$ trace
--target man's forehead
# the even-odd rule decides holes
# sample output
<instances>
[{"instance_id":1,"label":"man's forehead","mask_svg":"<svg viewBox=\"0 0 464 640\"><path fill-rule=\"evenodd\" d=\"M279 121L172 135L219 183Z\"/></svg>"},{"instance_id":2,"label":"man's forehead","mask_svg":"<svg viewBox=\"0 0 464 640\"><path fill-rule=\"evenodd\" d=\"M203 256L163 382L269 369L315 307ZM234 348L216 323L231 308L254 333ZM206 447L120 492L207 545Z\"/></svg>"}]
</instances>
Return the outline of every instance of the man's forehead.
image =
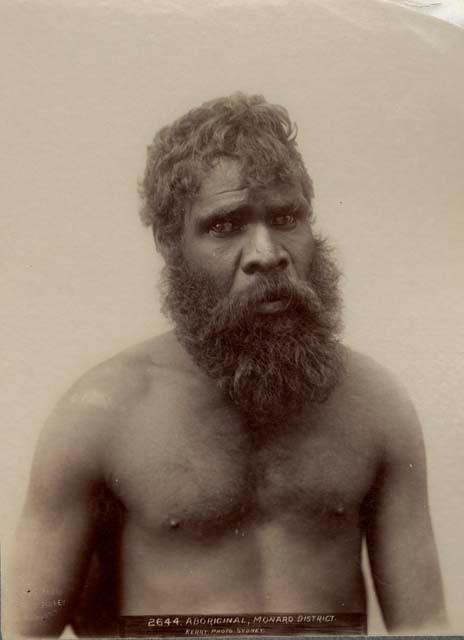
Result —
<instances>
[{"instance_id":1,"label":"man's forehead","mask_svg":"<svg viewBox=\"0 0 464 640\"><path fill-rule=\"evenodd\" d=\"M219 158L208 171L201 182L198 194L198 197L201 199L231 191L241 191L247 188L247 183L242 171L242 164L238 159L230 158Z\"/></svg>"},{"instance_id":2,"label":"man's forehead","mask_svg":"<svg viewBox=\"0 0 464 640\"><path fill-rule=\"evenodd\" d=\"M302 188L299 180L283 183L271 178L264 184L246 176L242 164L238 159L230 158L220 158L206 174L201 183L196 200L196 204L207 203L226 198L241 200L250 200L261 192L267 192L271 187L275 197L278 193L283 197L287 196L302 196Z\"/></svg>"}]
</instances>

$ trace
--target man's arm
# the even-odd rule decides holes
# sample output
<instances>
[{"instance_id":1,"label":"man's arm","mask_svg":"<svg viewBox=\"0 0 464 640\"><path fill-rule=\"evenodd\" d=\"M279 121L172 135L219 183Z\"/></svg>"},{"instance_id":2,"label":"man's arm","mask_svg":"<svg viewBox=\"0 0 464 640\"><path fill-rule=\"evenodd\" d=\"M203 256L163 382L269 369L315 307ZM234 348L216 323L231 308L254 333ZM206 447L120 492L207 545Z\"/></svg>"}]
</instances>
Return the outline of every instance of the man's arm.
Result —
<instances>
[{"instance_id":1,"label":"man's arm","mask_svg":"<svg viewBox=\"0 0 464 640\"><path fill-rule=\"evenodd\" d=\"M96 493L102 481L102 438L108 418L108 410L102 397L103 391L85 382L78 385L61 401L49 420L39 440L33 465L27 499L18 529L14 554L10 568L10 579L7 590L7 637L57 637L69 621L91 555L93 534L96 522Z\"/></svg>"},{"instance_id":2,"label":"man's arm","mask_svg":"<svg viewBox=\"0 0 464 640\"><path fill-rule=\"evenodd\" d=\"M421 429L417 416L406 394L396 387L390 389L383 408L382 431L384 445L381 470L367 505L367 543L374 583L386 625L389 631L425 631L446 633L447 625L442 584L436 548L433 535L428 503L425 455Z\"/></svg>"}]
</instances>

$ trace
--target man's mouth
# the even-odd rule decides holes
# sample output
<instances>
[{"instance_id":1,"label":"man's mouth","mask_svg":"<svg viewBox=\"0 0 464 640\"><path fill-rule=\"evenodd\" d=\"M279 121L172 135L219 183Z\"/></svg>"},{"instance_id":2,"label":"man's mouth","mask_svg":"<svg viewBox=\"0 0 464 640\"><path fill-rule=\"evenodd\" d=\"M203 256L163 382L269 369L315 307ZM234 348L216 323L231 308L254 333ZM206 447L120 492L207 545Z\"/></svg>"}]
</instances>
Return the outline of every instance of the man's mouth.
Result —
<instances>
[{"instance_id":1,"label":"man's mouth","mask_svg":"<svg viewBox=\"0 0 464 640\"><path fill-rule=\"evenodd\" d=\"M276 299L276 300L261 302L257 304L255 308L258 313L269 314L280 313L286 311L289 305L289 300L281 299Z\"/></svg>"}]
</instances>

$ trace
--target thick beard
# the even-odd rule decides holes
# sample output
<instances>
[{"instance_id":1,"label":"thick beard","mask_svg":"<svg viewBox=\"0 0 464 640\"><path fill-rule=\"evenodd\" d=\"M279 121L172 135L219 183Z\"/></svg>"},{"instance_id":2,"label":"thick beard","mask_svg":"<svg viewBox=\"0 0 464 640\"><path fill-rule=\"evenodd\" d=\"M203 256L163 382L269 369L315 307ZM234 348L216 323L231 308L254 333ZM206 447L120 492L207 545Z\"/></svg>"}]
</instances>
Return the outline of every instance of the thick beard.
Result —
<instances>
[{"instance_id":1,"label":"thick beard","mask_svg":"<svg viewBox=\"0 0 464 640\"><path fill-rule=\"evenodd\" d=\"M175 321L177 337L196 363L222 390L248 421L257 424L279 423L290 416L299 415L307 403L326 401L339 380L343 368L341 347L338 338L341 325L340 318L339 271L324 240L316 238L313 257L306 282L289 280L288 276L277 272L261 276L246 291L225 297L219 294L210 275L201 270L193 271L181 257L166 267L164 275L164 311ZM265 315L256 310L256 304L277 299L286 300L286 306L282 313Z\"/></svg>"}]
</instances>

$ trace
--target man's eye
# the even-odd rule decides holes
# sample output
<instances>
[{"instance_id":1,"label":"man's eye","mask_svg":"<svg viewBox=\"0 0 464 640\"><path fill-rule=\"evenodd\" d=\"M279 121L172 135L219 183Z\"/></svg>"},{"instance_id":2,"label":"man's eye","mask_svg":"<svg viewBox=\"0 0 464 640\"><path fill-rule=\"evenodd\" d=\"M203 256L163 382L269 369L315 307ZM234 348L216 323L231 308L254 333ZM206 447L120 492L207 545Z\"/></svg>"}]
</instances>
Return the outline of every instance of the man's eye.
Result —
<instances>
[{"instance_id":1,"label":"man's eye","mask_svg":"<svg viewBox=\"0 0 464 640\"><path fill-rule=\"evenodd\" d=\"M272 225L279 228L291 228L295 225L296 221L296 215L290 213L286 214L280 214L272 217Z\"/></svg>"},{"instance_id":2,"label":"man's eye","mask_svg":"<svg viewBox=\"0 0 464 640\"><path fill-rule=\"evenodd\" d=\"M227 235L239 232L244 226L240 221L236 220L223 220L225 221L216 222L210 226L209 231L216 235Z\"/></svg>"}]
</instances>

